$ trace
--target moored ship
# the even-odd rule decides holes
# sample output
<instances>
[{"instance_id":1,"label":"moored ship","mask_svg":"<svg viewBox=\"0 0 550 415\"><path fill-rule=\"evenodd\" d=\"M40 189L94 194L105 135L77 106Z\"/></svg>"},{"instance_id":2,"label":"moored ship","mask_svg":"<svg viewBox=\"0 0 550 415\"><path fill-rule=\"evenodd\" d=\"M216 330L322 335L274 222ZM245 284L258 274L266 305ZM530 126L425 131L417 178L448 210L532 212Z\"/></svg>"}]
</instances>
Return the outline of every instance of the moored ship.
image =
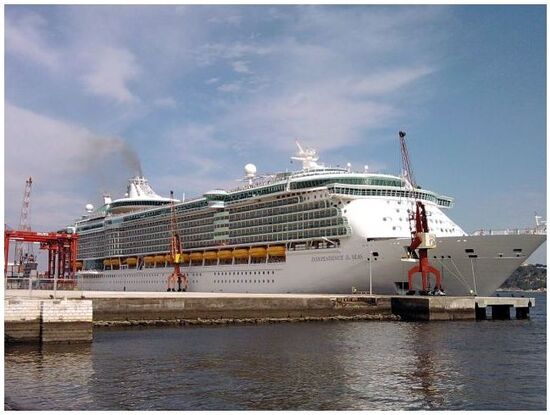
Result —
<instances>
[{"instance_id":1,"label":"moored ship","mask_svg":"<svg viewBox=\"0 0 550 415\"><path fill-rule=\"evenodd\" d=\"M410 214L419 200L425 207L430 230L437 240L437 246L429 251L429 261L441 274L445 291L449 295L491 295L506 279L546 238L546 228L542 223L532 229L497 232L479 232L469 235L444 213L454 205L452 198L412 185L408 177L368 172L352 172L351 168L327 167L319 163L316 151L298 146L299 152L293 159L302 162L302 170L257 176L254 164L245 166L245 185L232 190L213 189L197 199L182 201L157 195L143 176L130 179L126 195L116 201L106 196L102 207L96 210L88 204L87 214L75 222L74 229L79 235L77 285L85 290L165 291L173 268L170 252L171 215L175 215L177 227L183 246L180 266L188 281L187 291L214 292L284 293L348 293L356 290L384 294L404 293L410 290L407 273L415 259L408 250L411 240Z\"/></svg>"}]
</instances>

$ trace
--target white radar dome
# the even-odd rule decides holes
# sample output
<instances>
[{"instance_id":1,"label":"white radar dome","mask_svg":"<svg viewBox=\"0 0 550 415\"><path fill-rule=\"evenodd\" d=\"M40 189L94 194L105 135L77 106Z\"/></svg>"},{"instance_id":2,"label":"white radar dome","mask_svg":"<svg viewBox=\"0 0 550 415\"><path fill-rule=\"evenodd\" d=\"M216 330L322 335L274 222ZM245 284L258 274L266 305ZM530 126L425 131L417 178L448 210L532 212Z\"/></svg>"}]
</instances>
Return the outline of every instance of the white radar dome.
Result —
<instances>
[{"instance_id":1,"label":"white radar dome","mask_svg":"<svg viewBox=\"0 0 550 415\"><path fill-rule=\"evenodd\" d=\"M94 206L91 204L87 204L85 207L86 211L88 212L92 212L94 210Z\"/></svg>"},{"instance_id":2,"label":"white radar dome","mask_svg":"<svg viewBox=\"0 0 550 415\"><path fill-rule=\"evenodd\" d=\"M250 164L245 165L244 170L247 177L253 177L255 174L257 170L256 166L254 164L248 163Z\"/></svg>"}]
</instances>

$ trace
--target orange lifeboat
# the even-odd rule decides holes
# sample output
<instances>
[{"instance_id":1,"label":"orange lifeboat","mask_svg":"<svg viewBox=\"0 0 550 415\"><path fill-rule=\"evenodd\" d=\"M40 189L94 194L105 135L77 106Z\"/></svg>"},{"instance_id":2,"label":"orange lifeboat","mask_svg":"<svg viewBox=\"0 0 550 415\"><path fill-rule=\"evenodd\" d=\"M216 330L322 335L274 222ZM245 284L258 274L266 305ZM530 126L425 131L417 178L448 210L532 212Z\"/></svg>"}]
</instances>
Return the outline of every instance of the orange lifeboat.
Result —
<instances>
[{"instance_id":1,"label":"orange lifeboat","mask_svg":"<svg viewBox=\"0 0 550 415\"><path fill-rule=\"evenodd\" d=\"M286 252L286 250L284 246L272 246L267 248L267 254L272 257L280 257L285 256Z\"/></svg>"},{"instance_id":2,"label":"orange lifeboat","mask_svg":"<svg viewBox=\"0 0 550 415\"><path fill-rule=\"evenodd\" d=\"M126 265L131 266L135 266L137 263L137 258L133 257L128 257L130 258L126 258L124 262L125 262Z\"/></svg>"},{"instance_id":3,"label":"orange lifeboat","mask_svg":"<svg viewBox=\"0 0 550 415\"><path fill-rule=\"evenodd\" d=\"M165 262L165 256L163 255L156 255L154 258L154 262L157 264L164 264Z\"/></svg>"},{"instance_id":4,"label":"orange lifeboat","mask_svg":"<svg viewBox=\"0 0 550 415\"><path fill-rule=\"evenodd\" d=\"M249 250L247 249L235 249L233 252L233 257L239 259L244 258L248 258L249 254Z\"/></svg>"},{"instance_id":5,"label":"orange lifeboat","mask_svg":"<svg viewBox=\"0 0 550 415\"><path fill-rule=\"evenodd\" d=\"M206 260L217 260L218 256L216 251L206 251L205 253L204 251L203 258Z\"/></svg>"},{"instance_id":6,"label":"orange lifeboat","mask_svg":"<svg viewBox=\"0 0 550 415\"><path fill-rule=\"evenodd\" d=\"M218 258L221 259L231 259L233 256L233 254L231 250L220 250L217 255Z\"/></svg>"},{"instance_id":7,"label":"orange lifeboat","mask_svg":"<svg viewBox=\"0 0 550 415\"><path fill-rule=\"evenodd\" d=\"M202 261L203 257L203 254L200 252L192 252L190 255L190 260L193 261Z\"/></svg>"},{"instance_id":8,"label":"orange lifeboat","mask_svg":"<svg viewBox=\"0 0 550 415\"><path fill-rule=\"evenodd\" d=\"M265 248L261 247L255 247L250 249L250 256L254 258L257 258L266 257L267 253L267 251Z\"/></svg>"}]
</instances>

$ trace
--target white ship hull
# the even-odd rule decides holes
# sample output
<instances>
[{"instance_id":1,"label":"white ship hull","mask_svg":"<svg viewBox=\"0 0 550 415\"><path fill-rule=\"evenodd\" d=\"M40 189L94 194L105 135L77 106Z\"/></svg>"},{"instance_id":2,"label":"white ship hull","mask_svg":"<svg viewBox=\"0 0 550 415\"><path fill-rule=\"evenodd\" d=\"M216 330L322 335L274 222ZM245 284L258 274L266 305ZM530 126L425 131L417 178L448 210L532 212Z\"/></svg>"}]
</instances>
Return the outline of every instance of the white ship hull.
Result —
<instances>
[{"instance_id":1,"label":"white ship hull","mask_svg":"<svg viewBox=\"0 0 550 415\"><path fill-rule=\"evenodd\" d=\"M287 252L285 262L255 264L194 266L182 267L189 280L188 291L201 292L268 293L351 293L353 289L369 292L371 285L373 294L394 294L398 291L396 283L407 281L407 271L416 263L400 259L405 255L405 247L410 244L410 238L396 238L369 241L353 235L336 248ZM449 295L490 295L546 240L546 235L534 234L457 236L439 237L437 248L430 250L430 262L442 272L444 291ZM96 271L82 271L77 274L77 288L84 290L132 291L166 291L168 277L173 269L169 267ZM420 278L417 274L414 284L416 289L420 289Z\"/></svg>"}]
</instances>

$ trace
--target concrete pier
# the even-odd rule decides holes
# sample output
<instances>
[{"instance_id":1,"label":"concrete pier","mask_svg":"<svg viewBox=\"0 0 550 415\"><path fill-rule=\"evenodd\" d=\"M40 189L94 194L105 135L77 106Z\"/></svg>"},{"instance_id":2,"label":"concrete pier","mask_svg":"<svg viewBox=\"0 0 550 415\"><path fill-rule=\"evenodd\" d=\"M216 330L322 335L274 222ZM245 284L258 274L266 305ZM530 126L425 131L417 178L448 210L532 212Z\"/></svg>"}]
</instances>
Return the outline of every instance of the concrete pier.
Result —
<instances>
[{"instance_id":1,"label":"concrete pier","mask_svg":"<svg viewBox=\"0 0 550 415\"><path fill-rule=\"evenodd\" d=\"M492 318L509 318L511 306L516 308L516 318L526 318L529 314L529 307L534 306L534 298L476 297L395 296L356 294L274 294L146 292L115 292L65 291L61 293L67 300L46 300L54 302L43 307L39 318L30 304L23 320L14 317L9 321L10 333L20 332L19 337L30 336L39 320L42 341L56 341L69 335L68 331L73 330L72 338L79 339L78 330L85 337L86 326L76 324L86 320L70 320L68 316L77 311L71 311L71 302L88 301L93 309L93 324L98 326L115 325L209 324L328 320L342 319L427 321L440 320L471 320L486 318L485 308L492 307ZM6 302L14 301L23 304L26 291L8 290ZM40 290L33 292L34 301L50 298L52 291ZM50 314L55 318L50 321L49 306L56 310ZM71 326L62 326L69 321L73 322ZM72 310L78 310L75 304ZM59 331L67 333L57 335Z\"/></svg>"},{"instance_id":2,"label":"concrete pier","mask_svg":"<svg viewBox=\"0 0 550 415\"><path fill-rule=\"evenodd\" d=\"M7 297L4 303L4 313L5 341L9 343L26 343L30 342L49 343L59 343L88 342L92 341L93 317L93 307L92 300L74 299L51 299L12 297Z\"/></svg>"},{"instance_id":3,"label":"concrete pier","mask_svg":"<svg viewBox=\"0 0 550 415\"><path fill-rule=\"evenodd\" d=\"M476 319L483 319L487 318L487 308L491 308L492 315L492 319L511 319L511 308L515 308L516 319L524 319L529 318L529 312L530 308L535 306L535 299L527 297L476 297Z\"/></svg>"},{"instance_id":4,"label":"concrete pier","mask_svg":"<svg viewBox=\"0 0 550 415\"><path fill-rule=\"evenodd\" d=\"M472 320L476 319L475 308L476 301L475 297L457 297L435 296L399 296L391 298L392 308L392 312L399 316L402 320L411 321L453 320Z\"/></svg>"},{"instance_id":5,"label":"concrete pier","mask_svg":"<svg viewBox=\"0 0 550 415\"><path fill-rule=\"evenodd\" d=\"M9 342L36 342L40 340L41 312L41 301L36 299L32 299L13 297L5 300L4 305L4 317L5 339Z\"/></svg>"}]
</instances>

